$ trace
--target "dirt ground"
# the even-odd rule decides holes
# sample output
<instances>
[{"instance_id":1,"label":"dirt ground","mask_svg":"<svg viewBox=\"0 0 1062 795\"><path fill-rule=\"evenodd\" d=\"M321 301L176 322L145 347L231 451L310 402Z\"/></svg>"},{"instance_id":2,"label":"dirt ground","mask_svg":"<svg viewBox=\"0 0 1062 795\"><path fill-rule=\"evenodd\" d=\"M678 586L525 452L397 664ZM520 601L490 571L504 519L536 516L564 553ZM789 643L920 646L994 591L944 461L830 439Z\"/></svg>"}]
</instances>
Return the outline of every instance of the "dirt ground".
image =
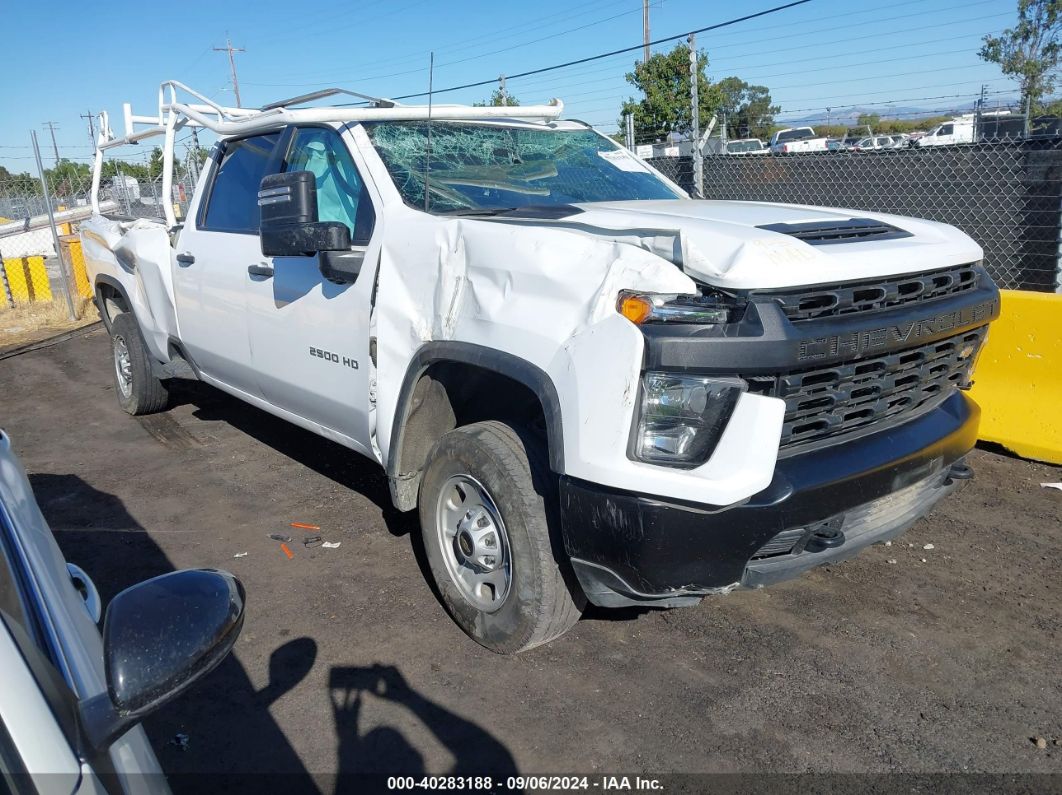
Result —
<instances>
[{"instance_id":1,"label":"dirt ground","mask_svg":"<svg viewBox=\"0 0 1062 795\"><path fill-rule=\"evenodd\" d=\"M504 774L721 773L764 771L841 773L938 772L1052 773L1033 790L1057 789L1062 781L1062 557L1062 492L1038 485L1062 480L1062 469L978 450L971 457L978 477L895 543L768 590L737 592L677 611L593 611L561 640L517 657L498 657L468 640L447 617L424 579L416 553L417 520L391 509L385 480L373 464L206 387L182 387L170 412L138 420L121 413L114 398L106 335L100 331L0 362L0 416L66 556L92 575L106 599L137 581L179 567L229 568L243 580L248 596L246 624L232 659L146 725L168 772L286 773L290 789L321 787L321 776L338 772ZM291 520L318 524L338 548L304 548ZM294 534L290 561L269 533ZM193 779L174 777L175 790L198 791ZM173 738L188 735L186 751Z\"/></svg>"},{"instance_id":2,"label":"dirt ground","mask_svg":"<svg viewBox=\"0 0 1062 795\"><path fill-rule=\"evenodd\" d=\"M68 307L61 295L56 293L57 297L51 302L21 304L10 308L0 299L0 356L15 349L34 344L99 321L98 311L90 299L79 297L75 306L78 317L75 321L70 319Z\"/></svg>"}]
</instances>

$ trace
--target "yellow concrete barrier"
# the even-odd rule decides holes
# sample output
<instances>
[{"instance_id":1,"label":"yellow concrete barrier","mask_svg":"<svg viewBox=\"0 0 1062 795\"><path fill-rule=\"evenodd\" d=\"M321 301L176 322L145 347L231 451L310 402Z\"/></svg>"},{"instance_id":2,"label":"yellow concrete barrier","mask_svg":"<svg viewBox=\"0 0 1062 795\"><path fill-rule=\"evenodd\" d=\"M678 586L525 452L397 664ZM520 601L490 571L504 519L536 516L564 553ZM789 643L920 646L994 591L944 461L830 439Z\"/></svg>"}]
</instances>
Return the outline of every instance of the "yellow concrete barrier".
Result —
<instances>
[{"instance_id":1,"label":"yellow concrete barrier","mask_svg":"<svg viewBox=\"0 0 1062 795\"><path fill-rule=\"evenodd\" d=\"M43 256L30 256L19 258L8 258L3 260L3 265L13 299L17 302L42 301L51 301L53 298Z\"/></svg>"},{"instance_id":2,"label":"yellow concrete barrier","mask_svg":"<svg viewBox=\"0 0 1062 795\"><path fill-rule=\"evenodd\" d=\"M998 443L1020 456L1062 465L1062 294L1053 294L1003 290L1001 294L1001 316L992 326L984 349L977 362L971 395L982 409L980 435L981 440Z\"/></svg>"},{"instance_id":3,"label":"yellow concrete barrier","mask_svg":"<svg viewBox=\"0 0 1062 795\"><path fill-rule=\"evenodd\" d=\"M88 276L80 240L77 235L65 235L60 238L60 244L63 250L64 259L69 265L73 275L76 293L84 298L92 298L93 292Z\"/></svg>"}]
</instances>

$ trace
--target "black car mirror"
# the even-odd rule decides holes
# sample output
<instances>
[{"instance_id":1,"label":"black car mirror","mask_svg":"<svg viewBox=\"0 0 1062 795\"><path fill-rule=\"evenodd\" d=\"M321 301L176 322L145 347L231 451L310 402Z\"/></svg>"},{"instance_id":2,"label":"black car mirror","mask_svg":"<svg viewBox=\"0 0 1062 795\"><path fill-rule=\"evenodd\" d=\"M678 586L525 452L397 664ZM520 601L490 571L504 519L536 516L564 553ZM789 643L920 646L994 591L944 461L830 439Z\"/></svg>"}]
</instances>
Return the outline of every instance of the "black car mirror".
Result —
<instances>
[{"instance_id":1,"label":"black car mirror","mask_svg":"<svg viewBox=\"0 0 1062 795\"><path fill-rule=\"evenodd\" d=\"M110 745L115 739L156 709L173 699L220 664L232 649L243 625L245 596L241 582L225 571L204 569L173 572L139 583L118 594L108 606L104 620L103 639L108 691L81 703L82 723L92 745L101 749Z\"/></svg>"},{"instance_id":2,"label":"black car mirror","mask_svg":"<svg viewBox=\"0 0 1062 795\"><path fill-rule=\"evenodd\" d=\"M316 181L312 171L296 171L266 176L262 179L258 196L260 211L260 237L263 256L312 256L320 252L335 251L349 251L351 247L351 235L349 227L340 221L318 221Z\"/></svg>"}]
</instances>

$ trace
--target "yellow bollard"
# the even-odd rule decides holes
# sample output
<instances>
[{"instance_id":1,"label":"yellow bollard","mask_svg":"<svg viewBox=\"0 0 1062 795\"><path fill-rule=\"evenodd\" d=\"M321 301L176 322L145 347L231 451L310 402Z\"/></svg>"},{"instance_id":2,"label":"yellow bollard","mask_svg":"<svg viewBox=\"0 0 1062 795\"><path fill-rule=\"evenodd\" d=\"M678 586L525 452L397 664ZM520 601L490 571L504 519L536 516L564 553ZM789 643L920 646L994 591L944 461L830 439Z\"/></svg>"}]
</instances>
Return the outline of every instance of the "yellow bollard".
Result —
<instances>
[{"instance_id":1,"label":"yellow bollard","mask_svg":"<svg viewBox=\"0 0 1062 795\"><path fill-rule=\"evenodd\" d=\"M986 344L977 362L971 396L982 408L979 438L1002 445L1020 456L1062 465L1062 294L1002 290L1001 295L1001 316L991 327Z\"/></svg>"},{"instance_id":2,"label":"yellow bollard","mask_svg":"<svg viewBox=\"0 0 1062 795\"><path fill-rule=\"evenodd\" d=\"M44 262L44 258L40 256L4 259L3 264L13 299L17 302L44 301L51 301L53 297Z\"/></svg>"},{"instance_id":3,"label":"yellow bollard","mask_svg":"<svg viewBox=\"0 0 1062 795\"><path fill-rule=\"evenodd\" d=\"M89 281L80 240L76 234L60 237L60 244L64 253L64 261L69 263L73 276L77 294L86 298L92 298L92 287Z\"/></svg>"}]
</instances>

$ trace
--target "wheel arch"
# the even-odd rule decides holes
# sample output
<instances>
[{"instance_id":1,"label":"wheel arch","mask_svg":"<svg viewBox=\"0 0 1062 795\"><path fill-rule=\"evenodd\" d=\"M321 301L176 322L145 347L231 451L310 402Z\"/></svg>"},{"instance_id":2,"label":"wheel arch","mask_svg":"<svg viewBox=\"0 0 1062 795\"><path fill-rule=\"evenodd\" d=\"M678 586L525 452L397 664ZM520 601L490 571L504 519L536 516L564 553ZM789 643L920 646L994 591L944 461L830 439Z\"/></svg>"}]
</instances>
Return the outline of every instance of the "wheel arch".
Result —
<instances>
[{"instance_id":1,"label":"wheel arch","mask_svg":"<svg viewBox=\"0 0 1062 795\"><path fill-rule=\"evenodd\" d=\"M558 393L550 377L534 364L508 353L472 343L440 341L427 343L416 352L407 369L395 408L386 468L393 502L399 510L411 510L416 507L421 474L429 452L439 437L456 427L484 419L504 419L522 399L535 407L542 422L551 469L561 475L564 471L563 431ZM480 389L490 389L494 399L471 398L455 386L456 378L470 378Z\"/></svg>"},{"instance_id":2,"label":"wheel arch","mask_svg":"<svg viewBox=\"0 0 1062 795\"><path fill-rule=\"evenodd\" d=\"M106 275L97 275L94 287L95 300L102 321L109 334L111 329L114 316L119 312L127 312L135 314L133 305L126 290L118 280Z\"/></svg>"}]
</instances>

